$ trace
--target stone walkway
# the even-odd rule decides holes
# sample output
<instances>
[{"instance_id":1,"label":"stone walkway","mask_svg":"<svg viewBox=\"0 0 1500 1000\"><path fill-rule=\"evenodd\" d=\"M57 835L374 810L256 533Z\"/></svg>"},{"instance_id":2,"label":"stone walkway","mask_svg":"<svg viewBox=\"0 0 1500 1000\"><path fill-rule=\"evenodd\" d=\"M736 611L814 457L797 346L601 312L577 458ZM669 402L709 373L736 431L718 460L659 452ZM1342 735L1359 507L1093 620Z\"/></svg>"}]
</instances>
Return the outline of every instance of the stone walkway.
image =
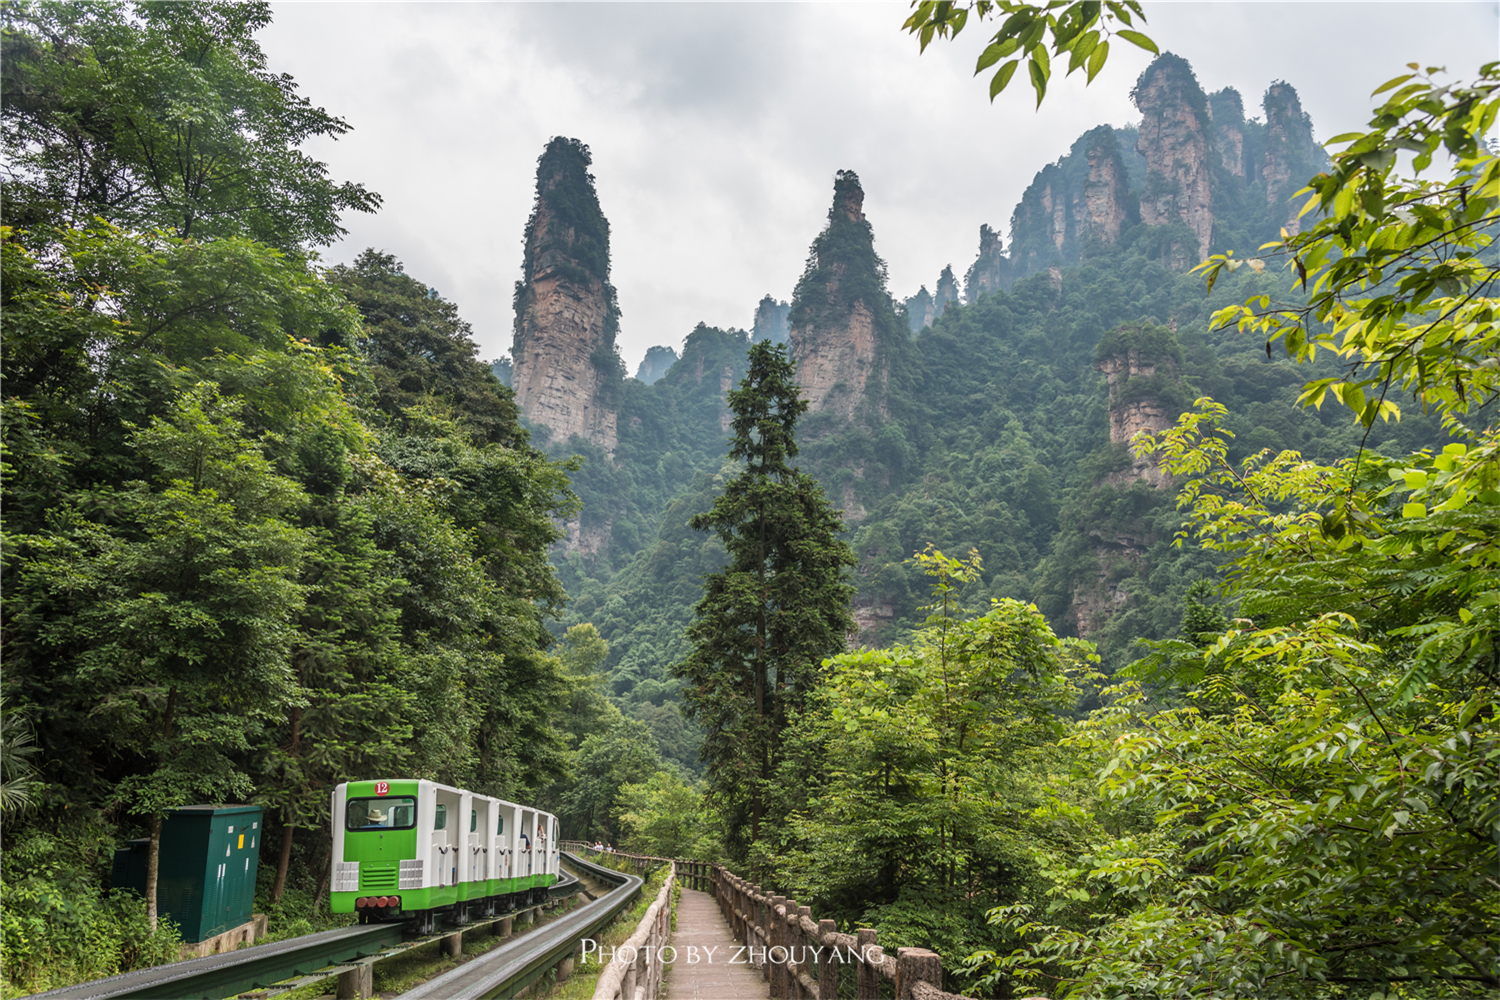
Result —
<instances>
[{"instance_id":1,"label":"stone walkway","mask_svg":"<svg viewBox=\"0 0 1500 1000\"><path fill-rule=\"evenodd\" d=\"M671 936L670 943L676 950L676 959L667 972L666 985L666 1000L768 1000L768 985L757 969L750 965L734 939L711 894L683 888L678 905L677 928Z\"/></svg>"}]
</instances>

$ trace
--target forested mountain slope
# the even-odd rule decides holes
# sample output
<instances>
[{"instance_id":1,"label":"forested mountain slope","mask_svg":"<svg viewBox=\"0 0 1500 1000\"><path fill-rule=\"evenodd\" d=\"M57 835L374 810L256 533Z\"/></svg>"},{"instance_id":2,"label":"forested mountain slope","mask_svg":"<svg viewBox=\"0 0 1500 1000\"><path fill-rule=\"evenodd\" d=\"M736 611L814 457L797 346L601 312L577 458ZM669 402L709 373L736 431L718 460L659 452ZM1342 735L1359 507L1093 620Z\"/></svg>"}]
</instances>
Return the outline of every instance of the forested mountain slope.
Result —
<instances>
[{"instance_id":1,"label":"forested mountain slope","mask_svg":"<svg viewBox=\"0 0 1500 1000\"><path fill-rule=\"evenodd\" d=\"M885 644L913 628L926 583L908 559L929 543L955 555L976 548L985 562L979 596L1033 600L1062 634L1083 634L1099 642L1106 666L1118 666L1134 639L1175 635L1186 588L1212 570L1210 555L1171 546L1178 522L1170 480L1130 458L1125 442L1136 428L1167 426L1200 395L1228 405L1237 459L1263 448L1294 448L1315 459L1355 452L1364 432L1341 411L1302 410L1295 397L1307 374L1260 343L1209 326L1213 310L1260 293L1286 296L1288 276L1243 268L1205 296L1203 279L1188 272L1204 253L1251 250L1296 219L1295 189L1327 162L1290 85L1276 82L1265 93L1264 119L1245 119L1237 92L1203 93L1186 61L1168 54L1147 69L1133 92L1143 120L1135 129L1094 128L1039 174L1012 215L1009 247L986 225L960 301L942 280L938 299L891 300L872 222L848 212L858 177L841 172L829 216L790 308L791 343L801 362L834 371L813 353L873 366L862 391L840 395L838 382L808 391L815 405L803 424L804 460L846 515L858 568L857 643ZM708 506L723 478L724 392L741 376L749 335L700 327L687 338L681 357L657 383L622 379L615 460L575 439L552 453L585 455L572 481L584 503L582 545L559 547L553 556L572 599L566 622L592 622L609 643L610 686L632 715L650 722L667 755L694 766L666 668L686 653L681 636L703 573L721 564L720 546L685 523ZM1435 440L1436 425L1414 416L1373 430L1366 447L1403 452Z\"/></svg>"}]
</instances>

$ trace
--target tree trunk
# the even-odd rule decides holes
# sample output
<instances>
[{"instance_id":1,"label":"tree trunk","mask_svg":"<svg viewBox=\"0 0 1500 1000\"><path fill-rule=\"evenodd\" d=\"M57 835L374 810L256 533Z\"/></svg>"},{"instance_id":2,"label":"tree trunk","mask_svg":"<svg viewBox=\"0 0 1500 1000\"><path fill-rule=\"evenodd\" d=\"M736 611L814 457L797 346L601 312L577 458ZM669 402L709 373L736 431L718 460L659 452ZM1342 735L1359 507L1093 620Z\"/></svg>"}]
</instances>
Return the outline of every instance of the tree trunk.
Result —
<instances>
[{"instance_id":1,"label":"tree trunk","mask_svg":"<svg viewBox=\"0 0 1500 1000\"><path fill-rule=\"evenodd\" d=\"M161 835L163 823L163 814L158 808L152 815L147 867L146 894L148 924L152 933L156 932L158 921L158 909L157 894ZM177 688L172 688L169 693L162 729L162 744L158 756L158 768L165 766L168 754L168 746L171 736L177 698Z\"/></svg>"},{"instance_id":2,"label":"tree trunk","mask_svg":"<svg viewBox=\"0 0 1500 1000\"><path fill-rule=\"evenodd\" d=\"M294 828L292 824L284 822L282 828L282 840L279 855L276 875L271 895L271 905L279 904L282 897L289 867L289 862L292 850ZM284 814L290 811L284 809Z\"/></svg>"},{"instance_id":3,"label":"tree trunk","mask_svg":"<svg viewBox=\"0 0 1500 1000\"><path fill-rule=\"evenodd\" d=\"M329 882L331 866L331 845L328 852L321 852L324 862L321 866L320 880L315 895L313 909L315 915L322 912L326 899Z\"/></svg>"},{"instance_id":4,"label":"tree trunk","mask_svg":"<svg viewBox=\"0 0 1500 1000\"><path fill-rule=\"evenodd\" d=\"M148 855L146 881L147 916L150 929L153 935L157 929L158 917L157 893L159 866L159 852L163 818L159 812L152 815Z\"/></svg>"},{"instance_id":5,"label":"tree trunk","mask_svg":"<svg viewBox=\"0 0 1500 1000\"><path fill-rule=\"evenodd\" d=\"M283 894L288 871L293 842L294 826L291 821L293 817L290 805L282 807L283 836L271 898L272 905L280 903ZM291 736L289 752L295 760L300 750L300 724L301 708L293 708L291 714Z\"/></svg>"}]
</instances>

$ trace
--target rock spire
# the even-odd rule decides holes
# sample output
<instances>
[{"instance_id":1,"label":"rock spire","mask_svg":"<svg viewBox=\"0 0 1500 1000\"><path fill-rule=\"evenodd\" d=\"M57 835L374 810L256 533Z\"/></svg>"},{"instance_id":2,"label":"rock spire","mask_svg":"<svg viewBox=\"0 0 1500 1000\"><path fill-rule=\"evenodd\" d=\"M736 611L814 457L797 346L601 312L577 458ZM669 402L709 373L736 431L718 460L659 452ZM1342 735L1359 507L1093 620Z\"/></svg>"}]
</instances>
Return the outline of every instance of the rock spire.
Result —
<instances>
[{"instance_id":1,"label":"rock spire","mask_svg":"<svg viewBox=\"0 0 1500 1000\"><path fill-rule=\"evenodd\" d=\"M1102 125L1087 132L1074 143L1068 155L1044 167L1024 193L1011 218L1011 273L998 266L1000 241L991 233L981 230L980 259L970 271L971 300L980 293L1004 286L1004 276L1015 277L1047 268L1055 264L1075 264L1087 258L1095 249L1116 243L1133 214L1128 175L1114 128Z\"/></svg>"},{"instance_id":2,"label":"rock spire","mask_svg":"<svg viewBox=\"0 0 1500 1000\"><path fill-rule=\"evenodd\" d=\"M981 295L1009 288L1011 276L1011 261L1005 254L1000 234L985 223L980 228L978 257L968 270L965 280L965 298L967 302L975 302Z\"/></svg>"},{"instance_id":3,"label":"rock spire","mask_svg":"<svg viewBox=\"0 0 1500 1000\"><path fill-rule=\"evenodd\" d=\"M623 373L614 348L619 316L614 288L609 283L609 228L595 193L589 148L577 139L556 137L538 160L536 199L526 230L523 278L516 285L513 355L513 381L519 406L531 423L547 428L554 443L578 436L612 454L617 440L617 413L613 400Z\"/></svg>"},{"instance_id":4,"label":"rock spire","mask_svg":"<svg viewBox=\"0 0 1500 1000\"><path fill-rule=\"evenodd\" d=\"M1195 254L1194 264L1206 254L1213 238L1211 138L1214 132L1208 100L1187 61L1167 52L1152 62L1140 77L1131 96L1142 117L1136 149L1146 161L1147 173L1145 188L1140 197L1141 221L1150 226L1182 221L1196 235L1197 245L1189 249Z\"/></svg>"},{"instance_id":5,"label":"rock spire","mask_svg":"<svg viewBox=\"0 0 1500 1000\"><path fill-rule=\"evenodd\" d=\"M797 379L813 412L830 411L851 420L868 405L884 410L884 388L890 365L885 354L907 340L885 287L885 266L873 249L873 231L863 212L863 190L854 171L839 171L826 227L813 242L807 267L797 286L789 316L791 353L797 362Z\"/></svg>"},{"instance_id":6,"label":"rock spire","mask_svg":"<svg viewBox=\"0 0 1500 1000\"><path fill-rule=\"evenodd\" d=\"M1263 99L1266 131L1264 156L1260 171L1265 187L1267 206L1288 202L1280 212L1285 227L1294 234L1300 231L1299 211L1303 200L1291 197L1313 174L1326 168L1328 161L1325 151L1314 141L1311 119L1303 110L1296 90L1288 83L1279 80L1269 87Z\"/></svg>"},{"instance_id":7,"label":"rock spire","mask_svg":"<svg viewBox=\"0 0 1500 1000\"><path fill-rule=\"evenodd\" d=\"M759 303L755 312L752 328L752 341L769 340L774 344L786 343L789 335L788 317L791 306L786 302L777 300L768 292Z\"/></svg>"}]
</instances>

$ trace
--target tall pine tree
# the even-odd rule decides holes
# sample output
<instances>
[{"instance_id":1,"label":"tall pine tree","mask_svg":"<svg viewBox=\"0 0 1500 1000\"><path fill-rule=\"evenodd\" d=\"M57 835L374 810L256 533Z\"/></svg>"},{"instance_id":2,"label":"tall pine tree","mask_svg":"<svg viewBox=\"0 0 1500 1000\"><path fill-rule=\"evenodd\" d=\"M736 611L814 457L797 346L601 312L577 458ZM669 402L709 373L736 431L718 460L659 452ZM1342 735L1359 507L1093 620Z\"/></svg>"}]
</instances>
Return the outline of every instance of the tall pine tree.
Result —
<instances>
[{"instance_id":1,"label":"tall pine tree","mask_svg":"<svg viewBox=\"0 0 1500 1000\"><path fill-rule=\"evenodd\" d=\"M763 340L751 347L747 376L728 398L734 417L730 457L744 462L744 468L716 500L712 510L692 518L692 528L716 532L731 558L728 567L707 577L688 635L693 650L673 671L690 684L685 693L686 712L706 731L701 754L708 767L709 790L728 824L730 849L741 858L761 835L763 823L777 819L767 815L768 785L780 759L780 741L790 719L821 679L823 660L842 651L854 625L850 608L854 589L846 570L857 563L850 546L838 537L844 529L840 511L833 510L817 481L788 463L798 452L794 434L797 419L808 407L794 378L795 366L784 347Z\"/></svg>"}]
</instances>

